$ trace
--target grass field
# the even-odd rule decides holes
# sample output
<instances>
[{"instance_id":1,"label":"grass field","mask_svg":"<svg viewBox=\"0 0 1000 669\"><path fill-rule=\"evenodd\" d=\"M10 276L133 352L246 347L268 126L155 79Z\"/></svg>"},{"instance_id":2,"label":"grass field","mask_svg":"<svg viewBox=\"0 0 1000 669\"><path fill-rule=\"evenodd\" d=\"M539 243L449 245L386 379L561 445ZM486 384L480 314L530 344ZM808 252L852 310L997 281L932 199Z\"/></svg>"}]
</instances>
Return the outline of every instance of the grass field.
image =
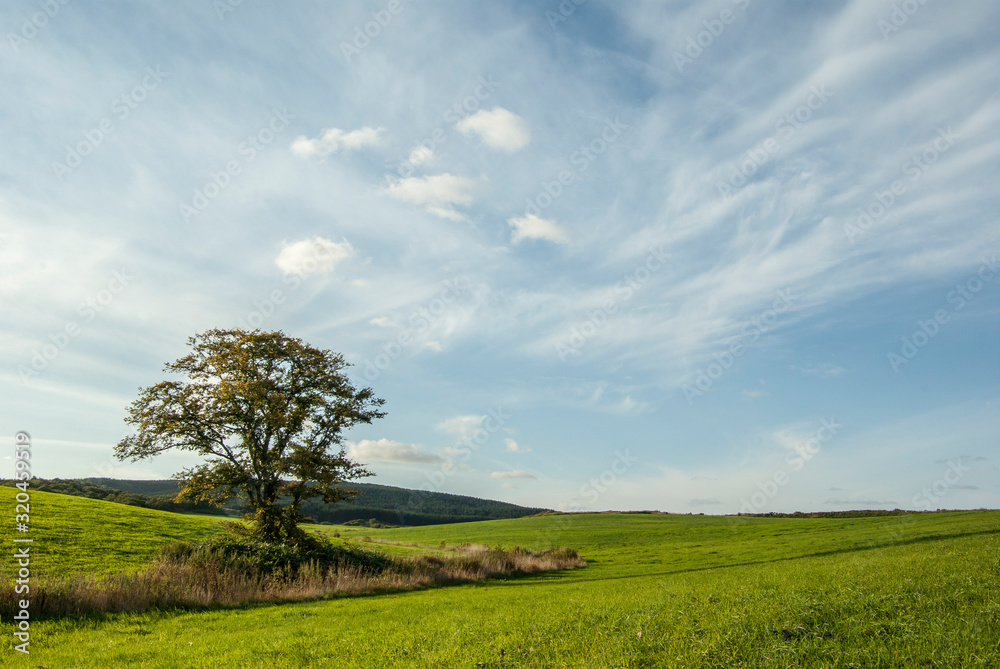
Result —
<instances>
[{"instance_id":1,"label":"grass field","mask_svg":"<svg viewBox=\"0 0 1000 669\"><path fill-rule=\"evenodd\" d=\"M413 592L227 610L172 612L32 623L31 656L13 652L12 625L0 625L0 665L15 667L514 667L1000 667L1000 511L979 511L855 519L779 519L617 514L555 516L388 530L317 526L319 532L339 531L343 538L418 544L431 547L469 542L544 548L561 544L579 549L589 566L572 571ZM42 554L40 570L131 568L148 558L158 545L184 536L205 536L218 528L212 519L176 515L34 492L32 509L37 550ZM12 509L12 495L0 489L0 506ZM416 549L392 547L398 553Z\"/></svg>"}]
</instances>

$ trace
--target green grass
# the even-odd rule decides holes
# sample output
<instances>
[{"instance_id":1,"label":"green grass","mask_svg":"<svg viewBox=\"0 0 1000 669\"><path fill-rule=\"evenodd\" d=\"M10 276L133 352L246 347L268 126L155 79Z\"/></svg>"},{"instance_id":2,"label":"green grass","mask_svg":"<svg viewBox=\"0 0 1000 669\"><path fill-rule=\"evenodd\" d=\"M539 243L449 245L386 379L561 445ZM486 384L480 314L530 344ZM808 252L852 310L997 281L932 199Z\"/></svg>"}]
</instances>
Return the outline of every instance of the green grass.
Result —
<instances>
[{"instance_id":1,"label":"green grass","mask_svg":"<svg viewBox=\"0 0 1000 669\"><path fill-rule=\"evenodd\" d=\"M4 555L8 555L12 536L32 538L33 574L42 578L75 572L103 574L136 569L149 561L159 546L179 540L205 538L220 532L220 517L175 514L79 497L30 490L30 531L26 534L15 532L13 526L15 496L21 491L0 485L0 507L6 516L0 524Z\"/></svg>"},{"instance_id":2,"label":"green grass","mask_svg":"<svg viewBox=\"0 0 1000 669\"><path fill-rule=\"evenodd\" d=\"M340 532L342 538L455 545L466 542L534 548L567 545L579 549L590 565L578 570L405 593L199 612L167 612L86 620L64 620L33 623L31 657L12 652L11 625L0 625L0 665L16 667L515 667L1000 667L1000 512L982 511L855 519L780 519L637 515L556 516L385 530L315 525L316 532ZM193 532L207 530L205 519L164 515L191 525ZM87 546L113 553L121 546L87 539ZM157 542L146 526L140 528L148 546ZM99 533L98 526L83 523L83 533ZM38 513L57 513L55 500ZM86 510L105 514L106 503ZM393 553L416 550L393 546Z\"/></svg>"}]
</instances>

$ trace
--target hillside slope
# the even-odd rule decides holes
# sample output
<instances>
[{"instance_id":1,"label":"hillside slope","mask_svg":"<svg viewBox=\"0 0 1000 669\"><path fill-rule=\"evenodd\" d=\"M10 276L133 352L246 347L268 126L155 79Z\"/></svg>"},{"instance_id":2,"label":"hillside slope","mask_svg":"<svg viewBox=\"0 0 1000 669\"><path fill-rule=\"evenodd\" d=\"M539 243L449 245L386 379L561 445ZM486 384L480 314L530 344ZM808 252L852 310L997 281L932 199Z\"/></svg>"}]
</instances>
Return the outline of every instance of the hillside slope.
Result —
<instances>
[{"instance_id":1,"label":"hillside slope","mask_svg":"<svg viewBox=\"0 0 1000 669\"><path fill-rule=\"evenodd\" d=\"M124 571L140 567L152 557L158 547L178 540L196 540L220 532L219 519L194 515L185 515L72 496L29 489L30 498L29 533L17 533L17 538L32 538L33 575L40 578L76 572L102 574ZM0 485L0 508L9 514L13 514L17 489ZM8 547L15 533L12 522L0 522L0 541Z\"/></svg>"},{"instance_id":2,"label":"hillside slope","mask_svg":"<svg viewBox=\"0 0 1000 669\"><path fill-rule=\"evenodd\" d=\"M374 519L383 523L398 525L427 525L525 517L543 511L545 509L524 507L508 503L453 494L413 490L377 484L351 482L344 486L363 493L353 501L327 505L312 499L303 505L303 512L318 522L341 523L352 520ZM101 478L88 478L85 482L132 493L155 496L176 493L178 488L175 480L142 481Z\"/></svg>"}]
</instances>

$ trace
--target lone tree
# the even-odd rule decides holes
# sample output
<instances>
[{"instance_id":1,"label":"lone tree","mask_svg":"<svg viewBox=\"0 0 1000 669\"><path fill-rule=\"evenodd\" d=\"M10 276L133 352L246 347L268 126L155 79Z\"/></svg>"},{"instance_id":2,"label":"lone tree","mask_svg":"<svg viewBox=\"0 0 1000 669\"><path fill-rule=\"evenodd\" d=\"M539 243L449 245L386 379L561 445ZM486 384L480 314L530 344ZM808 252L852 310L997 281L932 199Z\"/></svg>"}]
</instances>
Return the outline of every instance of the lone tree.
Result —
<instances>
[{"instance_id":1,"label":"lone tree","mask_svg":"<svg viewBox=\"0 0 1000 669\"><path fill-rule=\"evenodd\" d=\"M183 484L177 500L206 501L219 504L235 496L245 501L252 511L243 518L252 521L252 534L263 541L301 543L307 538L297 524L304 519L299 506L307 498L318 497L329 503L353 497L358 493L340 488L343 481L373 475L360 464L349 459L341 443L343 432L358 423L367 423L386 414L378 409L385 401L375 397L371 388L356 389L341 370L348 365L340 354L315 348L281 332L212 329L188 339L192 352L165 366L164 371L186 375L184 380L166 381L144 389L130 407L126 423L137 426L137 432L119 442L114 451L118 460L138 461L172 449L191 451L207 458L206 462L174 475Z\"/></svg>"}]
</instances>

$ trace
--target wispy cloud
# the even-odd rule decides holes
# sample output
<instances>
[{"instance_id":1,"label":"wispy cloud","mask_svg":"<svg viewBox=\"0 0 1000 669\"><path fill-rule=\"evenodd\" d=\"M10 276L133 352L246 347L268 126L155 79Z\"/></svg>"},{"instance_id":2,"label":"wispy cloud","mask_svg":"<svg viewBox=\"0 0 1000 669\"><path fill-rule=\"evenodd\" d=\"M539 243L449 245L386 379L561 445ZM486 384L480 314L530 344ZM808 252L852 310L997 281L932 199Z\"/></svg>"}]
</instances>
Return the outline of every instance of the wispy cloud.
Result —
<instances>
[{"instance_id":1,"label":"wispy cloud","mask_svg":"<svg viewBox=\"0 0 1000 669\"><path fill-rule=\"evenodd\" d=\"M323 130L320 135L314 138L299 136L293 141L290 148L294 155L304 158L316 156L323 157L343 151L349 151L380 144L386 129L366 127L346 132L337 128L331 128Z\"/></svg>"},{"instance_id":2,"label":"wispy cloud","mask_svg":"<svg viewBox=\"0 0 1000 669\"><path fill-rule=\"evenodd\" d=\"M412 204L425 206L429 212L440 217L455 220L464 220L464 215L454 209L451 205L470 205L474 200L474 195L479 185L476 180L445 173L421 177L409 177L390 181L385 189L386 194L393 198Z\"/></svg>"},{"instance_id":3,"label":"wispy cloud","mask_svg":"<svg viewBox=\"0 0 1000 669\"><path fill-rule=\"evenodd\" d=\"M492 479L537 479L537 477L523 470L513 470L509 471L495 471L490 473L489 477Z\"/></svg>"}]
</instances>

